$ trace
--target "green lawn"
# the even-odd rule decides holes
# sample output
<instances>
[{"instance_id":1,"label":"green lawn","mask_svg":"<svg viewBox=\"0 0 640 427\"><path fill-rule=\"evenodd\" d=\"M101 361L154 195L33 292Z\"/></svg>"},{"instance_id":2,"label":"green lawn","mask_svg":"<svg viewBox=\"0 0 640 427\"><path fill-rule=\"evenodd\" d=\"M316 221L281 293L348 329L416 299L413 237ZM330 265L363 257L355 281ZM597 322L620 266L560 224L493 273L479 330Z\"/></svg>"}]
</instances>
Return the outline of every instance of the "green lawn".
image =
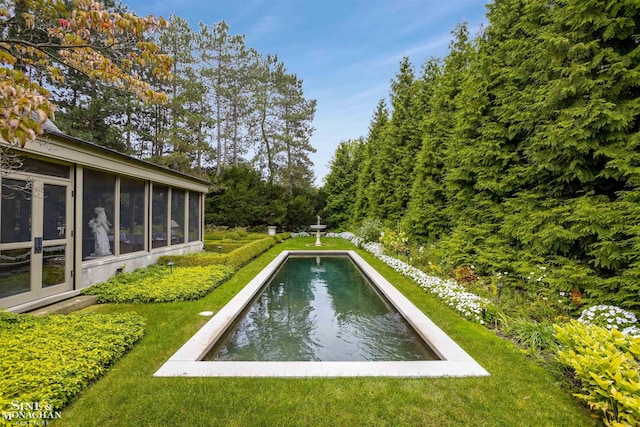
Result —
<instances>
[{"instance_id":1,"label":"green lawn","mask_svg":"<svg viewBox=\"0 0 640 427\"><path fill-rule=\"evenodd\" d=\"M217 311L283 249L304 249L314 238L290 239L272 248L242 269L228 281L199 301L156 304L111 304L88 308L104 314L135 311L147 319L146 336L102 378L86 390L74 403L63 410L61 420L50 425L57 426L264 426L294 425L349 426L365 425L472 426L581 426L599 425L566 390L561 390L549 373L526 358L520 351L485 328L460 318L451 310L364 251L358 252L491 373L491 377L422 379L350 378L321 379L311 378L290 379L206 378L153 378L153 374L207 319L197 314L205 310ZM352 249L353 245L341 239L322 239L331 245L325 249Z\"/></svg>"}]
</instances>

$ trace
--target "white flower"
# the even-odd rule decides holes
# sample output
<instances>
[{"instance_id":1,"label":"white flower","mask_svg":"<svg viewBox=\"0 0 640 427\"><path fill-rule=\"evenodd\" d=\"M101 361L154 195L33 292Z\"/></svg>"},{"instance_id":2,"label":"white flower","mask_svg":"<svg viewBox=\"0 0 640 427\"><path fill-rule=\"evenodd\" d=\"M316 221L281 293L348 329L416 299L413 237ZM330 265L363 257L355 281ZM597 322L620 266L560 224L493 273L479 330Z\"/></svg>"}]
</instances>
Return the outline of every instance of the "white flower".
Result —
<instances>
[{"instance_id":1,"label":"white flower","mask_svg":"<svg viewBox=\"0 0 640 427\"><path fill-rule=\"evenodd\" d=\"M344 232L340 233L327 233L326 237L335 237L342 238L351 242L369 252L396 271L416 282L418 286L438 297L445 303L470 320L484 324L481 314L482 308L487 306L489 302L479 296L466 291L461 285L451 280L444 280L437 277L427 275L426 273L404 262L384 254L384 248L380 243L370 242L365 242L360 238L349 232ZM305 232L301 233L292 233L292 237L310 236Z\"/></svg>"},{"instance_id":2,"label":"white flower","mask_svg":"<svg viewBox=\"0 0 640 427\"><path fill-rule=\"evenodd\" d=\"M615 306L602 305L598 305L585 309L578 320L586 324L593 324L604 327L608 329L615 327L618 329L625 329L633 328L637 322L637 318L634 313L629 312Z\"/></svg>"},{"instance_id":3,"label":"white flower","mask_svg":"<svg viewBox=\"0 0 640 427\"><path fill-rule=\"evenodd\" d=\"M633 337L640 337L640 327L634 325L626 328L622 331L623 334L632 336Z\"/></svg>"}]
</instances>

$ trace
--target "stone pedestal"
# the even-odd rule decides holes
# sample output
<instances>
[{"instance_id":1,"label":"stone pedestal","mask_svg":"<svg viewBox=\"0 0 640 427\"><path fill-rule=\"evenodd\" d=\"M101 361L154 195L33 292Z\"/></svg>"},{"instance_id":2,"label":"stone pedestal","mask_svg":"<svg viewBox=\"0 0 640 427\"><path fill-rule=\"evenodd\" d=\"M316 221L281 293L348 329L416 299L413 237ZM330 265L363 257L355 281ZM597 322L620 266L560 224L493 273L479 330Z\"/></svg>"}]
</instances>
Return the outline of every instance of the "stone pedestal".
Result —
<instances>
[{"instance_id":1,"label":"stone pedestal","mask_svg":"<svg viewBox=\"0 0 640 427\"><path fill-rule=\"evenodd\" d=\"M321 234L321 230L324 230L326 227L326 225L316 224L310 226L311 230L315 230L316 232L316 239L315 246L322 246L320 239Z\"/></svg>"}]
</instances>

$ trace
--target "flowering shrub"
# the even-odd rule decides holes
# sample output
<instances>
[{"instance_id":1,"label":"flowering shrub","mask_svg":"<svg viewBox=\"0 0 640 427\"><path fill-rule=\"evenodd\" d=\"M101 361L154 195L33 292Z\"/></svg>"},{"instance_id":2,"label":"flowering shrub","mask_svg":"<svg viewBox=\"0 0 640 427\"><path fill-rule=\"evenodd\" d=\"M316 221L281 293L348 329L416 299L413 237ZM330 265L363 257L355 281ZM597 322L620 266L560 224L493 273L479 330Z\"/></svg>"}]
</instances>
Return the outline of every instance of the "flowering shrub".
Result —
<instances>
[{"instance_id":1,"label":"flowering shrub","mask_svg":"<svg viewBox=\"0 0 640 427\"><path fill-rule=\"evenodd\" d=\"M383 233L383 228L381 222L377 220L373 219L367 219L363 221L363 222L361 227L356 231L358 236L365 241L375 241L377 242Z\"/></svg>"},{"instance_id":2,"label":"flowering shrub","mask_svg":"<svg viewBox=\"0 0 640 427\"><path fill-rule=\"evenodd\" d=\"M640 327L636 326L631 326L622 330L622 333L626 335L640 338Z\"/></svg>"},{"instance_id":3,"label":"flowering shrub","mask_svg":"<svg viewBox=\"0 0 640 427\"><path fill-rule=\"evenodd\" d=\"M386 230L382 236L379 240L384 246L391 249L397 253L406 256L408 256L410 252L409 245L408 246L409 239L405 232L397 232L390 230Z\"/></svg>"},{"instance_id":4,"label":"flowering shrub","mask_svg":"<svg viewBox=\"0 0 640 427\"><path fill-rule=\"evenodd\" d=\"M363 238L359 237L354 234L350 232L342 232L338 233L332 232L328 232L330 233L326 233L326 237L339 238L350 241L352 243L358 247L363 247L364 243L365 245L365 241Z\"/></svg>"},{"instance_id":5,"label":"flowering shrub","mask_svg":"<svg viewBox=\"0 0 640 427\"><path fill-rule=\"evenodd\" d=\"M490 302L472 293L468 292L459 284L450 280L444 280L437 277L427 275L426 273L402 261L384 254L383 246L381 244L372 242L365 242L360 238L349 232L343 232L341 233L327 233L327 237L337 237L348 240L369 252L396 271L411 279L426 291L436 296L463 316L468 319L479 323L484 324L484 320L482 315L482 311Z\"/></svg>"},{"instance_id":6,"label":"flowering shrub","mask_svg":"<svg viewBox=\"0 0 640 427\"><path fill-rule=\"evenodd\" d=\"M306 237L311 237L311 234L303 231L304 232L292 232L291 234L291 238Z\"/></svg>"},{"instance_id":7,"label":"flowering shrub","mask_svg":"<svg viewBox=\"0 0 640 427\"><path fill-rule=\"evenodd\" d=\"M636 325L637 321L637 317L632 313L615 306L605 305L596 305L583 311L579 319L583 324L600 326L610 330L614 328L626 334L636 335L640 335L640 330Z\"/></svg>"}]
</instances>

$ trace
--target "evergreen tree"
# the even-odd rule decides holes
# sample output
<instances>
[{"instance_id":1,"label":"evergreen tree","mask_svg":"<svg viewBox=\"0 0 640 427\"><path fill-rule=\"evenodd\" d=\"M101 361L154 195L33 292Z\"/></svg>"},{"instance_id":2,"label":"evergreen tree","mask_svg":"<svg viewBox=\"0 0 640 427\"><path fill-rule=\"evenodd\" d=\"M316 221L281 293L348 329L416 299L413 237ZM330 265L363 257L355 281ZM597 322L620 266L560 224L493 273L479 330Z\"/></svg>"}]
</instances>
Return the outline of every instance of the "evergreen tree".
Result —
<instances>
[{"instance_id":1,"label":"evergreen tree","mask_svg":"<svg viewBox=\"0 0 640 427\"><path fill-rule=\"evenodd\" d=\"M309 140L313 132L312 122L315 114L316 100L306 100L303 95L302 82L295 74L277 75L277 85L280 96L277 108L282 124L282 129L280 137L283 147L283 163L281 167L280 180L285 186L288 194L292 196L294 187L302 187L313 181L312 163L309 157L309 153L313 153L317 150L310 144Z\"/></svg>"},{"instance_id":2,"label":"evergreen tree","mask_svg":"<svg viewBox=\"0 0 640 427\"><path fill-rule=\"evenodd\" d=\"M378 209L378 200L375 193L376 183L375 171L377 170L378 155L382 132L388 121L389 114L384 100L382 98L378 103L377 108L371 121L367 138L363 143L363 154L362 165L359 169L355 194L355 199L351 226L356 226L365 219L370 218L382 219L382 214Z\"/></svg>"},{"instance_id":3,"label":"evergreen tree","mask_svg":"<svg viewBox=\"0 0 640 427\"><path fill-rule=\"evenodd\" d=\"M544 76L541 72L546 61L540 35L546 20L548 6L538 2L515 0L498 1L489 7L490 24L478 42L478 52L464 61L469 63L467 76L461 83L457 103L456 126L445 156L445 188L447 200L446 213L453 229L441 243L454 261L472 263L488 273L517 269L520 274L531 272L530 264L540 262L533 253L516 255L518 248L500 231L505 217L505 201L522 190L525 180L521 172L528 162L521 151L536 123L533 104Z\"/></svg>"},{"instance_id":4,"label":"evergreen tree","mask_svg":"<svg viewBox=\"0 0 640 427\"><path fill-rule=\"evenodd\" d=\"M347 228L349 224L355 208L355 197L360 167L362 163L364 147L365 144L363 139L344 141L340 143L329 164L330 173L325 178L324 191L326 195L327 199L323 215L328 226L333 229L343 230Z\"/></svg>"},{"instance_id":5,"label":"evergreen tree","mask_svg":"<svg viewBox=\"0 0 640 427\"><path fill-rule=\"evenodd\" d=\"M126 119L128 110L134 105L141 105L132 94L110 86L106 86L90 78L88 74L81 72L74 68L66 68L61 71L64 77L64 81L56 81L50 78L52 101L57 107L56 124L64 133L125 153L132 154ZM124 4L110 0L100 2L108 12L122 15L128 13L128 9ZM114 48L114 57L120 62L125 59L126 53ZM109 43L107 34L95 36L103 44ZM148 70L139 70L144 73Z\"/></svg>"},{"instance_id":6,"label":"evergreen tree","mask_svg":"<svg viewBox=\"0 0 640 427\"><path fill-rule=\"evenodd\" d=\"M274 183L277 175L277 161L276 156L281 150L281 145L278 137L280 124L275 112L275 104L277 99L276 76L284 76L284 65L278 61L277 56L267 55L265 58L261 58L254 70L252 81L252 91L253 121L254 125L252 130L256 135L256 139L260 142L254 158L254 162L259 170L266 170L266 174L270 183Z\"/></svg>"},{"instance_id":7,"label":"evergreen tree","mask_svg":"<svg viewBox=\"0 0 640 427\"><path fill-rule=\"evenodd\" d=\"M443 168L444 146L448 141L447 137L450 129L451 108L446 108L448 93L451 89L443 80L438 60L430 59L424 66L421 80L423 91L424 104L423 108L424 118L421 124L422 138L422 145L417 156L411 193L411 198L408 204L409 209L404 219L405 227L412 236L417 238L435 240L445 228L444 211L446 204L443 188ZM436 95L436 89L440 89Z\"/></svg>"},{"instance_id":8,"label":"evergreen tree","mask_svg":"<svg viewBox=\"0 0 640 427\"><path fill-rule=\"evenodd\" d=\"M248 164L242 164L238 167L228 166L219 177L215 176L215 168L211 172L211 177L214 184L214 190L206 196L206 207L205 222L210 225L234 227L258 227L272 225L282 227L287 230L295 231L308 230L309 224L315 223L316 214L321 210L324 199L322 192L310 186L304 187L294 187L291 195L287 194L283 185L279 184L270 184L264 179L260 172L254 169Z\"/></svg>"},{"instance_id":9,"label":"evergreen tree","mask_svg":"<svg viewBox=\"0 0 640 427\"><path fill-rule=\"evenodd\" d=\"M169 102L165 105L151 108L143 108L136 116L140 118L147 116L140 122L149 124L149 127L139 126L138 131L139 139L144 142L149 142L151 146L149 160L176 170L188 172L195 161L199 138L194 137L194 130L189 122L193 123L196 114L202 113L198 107L203 97L202 84L198 79L193 79L195 62L194 51L196 47L195 42L195 35L186 20L175 15L171 15L166 29L160 32L157 42L158 46L173 58L172 72L174 77L170 83L155 82L169 95Z\"/></svg>"},{"instance_id":10,"label":"evergreen tree","mask_svg":"<svg viewBox=\"0 0 640 427\"><path fill-rule=\"evenodd\" d=\"M553 111L552 119L542 123L525 154L537 164L538 177L554 183L554 197L558 199L557 207L551 210L560 225L552 242L556 245L563 244L566 249L561 253L564 273L558 283L570 274L572 286L586 289L590 295L600 300L635 309L640 308L639 261L637 220L640 216L640 209L637 200L639 180L635 172L640 160L638 153L639 103L638 69L640 65L638 42L640 34L640 3L632 1L604 1L585 2L566 0L550 10L551 22L543 36L551 54L547 94L541 107L545 111ZM537 194L543 193L538 185Z\"/></svg>"},{"instance_id":11,"label":"evergreen tree","mask_svg":"<svg viewBox=\"0 0 640 427\"><path fill-rule=\"evenodd\" d=\"M215 190L207 195L206 206L205 223L213 225L222 225L234 227L248 227L266 224L266 220L270 215L268 211L269 201L267 195L266 183L262 179L260 173L245 165L237 168L228 168L220 177L216 178Z\"/></svg>"},{"instance_id":12,"label":"evergreen tree","mask_svg":"<svg viewBox=\"0 0 640 427\"><path fill-rule=\"evenodd\" d=\"M415 238L436 243L450 265L473 264L484 274L508 271L513 284L523 285L537 264L547 267L544 284L528 282L530 286L550 286L559 290L580 289L599 301L637 310L640 306L640 136L639 71L640 3L632 0L560 0L548 3L535 0L497 0L489 5L489 26L471 43L465 25L457 26L449 53L442 63L428 62L422 77L414 82L408 60L404 60L391 90L392 112L389 121L381 103L373 120L369 138L363 144L363 161L358 176L353 216L359 221L370 216L394 225L401 215ZM332 165L330 193L343 194L346 180L343 146ZM412 170L402 160L412 157L421 141L408 208L405 214L406 186L398 179Z\"/></svg>"},{"instance_id":13,"label":"evergreen tree","mask_svg":"<svg viewBox=\"0 0 640 427\"><path fill-rule=\"evenodd\" d=\"M396 224L405 212L409 200L411 187L407 183L412 175L416 155L420 147L421 141L418 112L413 108L418 89L415 79L413 68L408 58L404 57L400 64L400 68L395 80L392 80L390 97L392 110L390 119L383 132L375 171L374 169L375 182L374 186L378 202L378 209L383 215L388 224Z\"/></svg>"}]
</instances>

